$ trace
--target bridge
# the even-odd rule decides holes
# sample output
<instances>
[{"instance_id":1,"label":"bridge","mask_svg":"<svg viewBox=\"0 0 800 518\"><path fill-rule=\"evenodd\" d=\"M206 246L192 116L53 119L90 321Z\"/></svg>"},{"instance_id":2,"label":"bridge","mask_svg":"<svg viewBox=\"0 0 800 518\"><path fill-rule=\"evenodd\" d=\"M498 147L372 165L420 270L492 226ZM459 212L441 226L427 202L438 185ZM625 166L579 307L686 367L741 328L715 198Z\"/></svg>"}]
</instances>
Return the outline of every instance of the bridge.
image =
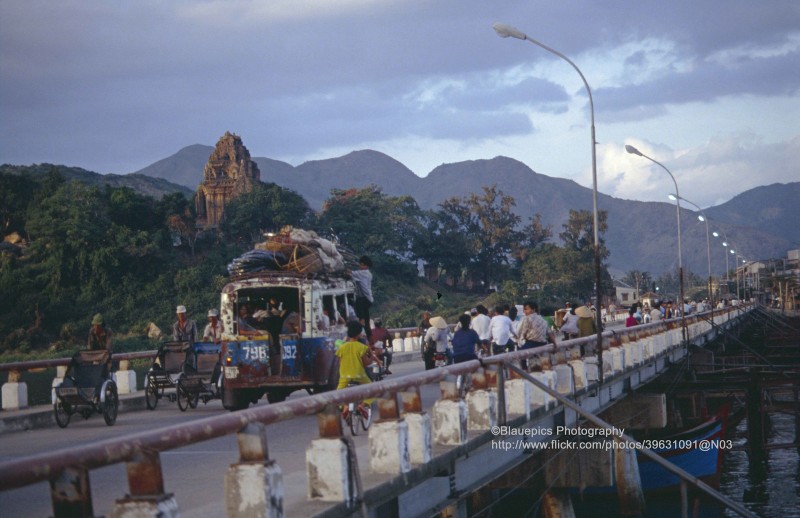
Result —
<instances>
[{"instance_id":1,"label":"bridge","mask_svg":"<svg viewBox=\"0 0 800 518\"><path fill-rule=\"evenodd\" d=\"M184 414L171 407L121 414L115 427L106 427L101 418L76 423L67 430L44 429L4 434L0 447L0 505L4 516L208 516L469 516L492 505L493 489L538 473L546 485L536 496L551 513L569 508L562 488L576 484L566 479L582 476L569 466L579 460L556 451L532 456L530 443L547 443L556 437L549 430L574 430L587 424L611 431L613 427L596 415L618 403L638 405L635 412L659 414L660 402L631 396L673 364L685 361L691 347L704 345L742 325L755 307L743 306L697 315L675 320L604 332L602 361L593 355L595 336L421 372L420 362L398 364L390 380L311 396L294 395L286 401L229 413L212 403ZM377 416L368 434L355 437L343 432L338 405L377 397ZM609 483L631 480L634 488L629 505L637 505L634 469L614 469L615 464L636 465L630 455L607 452L579 461L592 463L592 472L606 473ZM657 457L653 458L681 480L684 513L688 510L687 489L704 492L741 516L752 516L746 509ZM523 433L528 447L497 448ZM132 406L143 397L137 393L127 399Z\"/></svg>"}]
</instances>

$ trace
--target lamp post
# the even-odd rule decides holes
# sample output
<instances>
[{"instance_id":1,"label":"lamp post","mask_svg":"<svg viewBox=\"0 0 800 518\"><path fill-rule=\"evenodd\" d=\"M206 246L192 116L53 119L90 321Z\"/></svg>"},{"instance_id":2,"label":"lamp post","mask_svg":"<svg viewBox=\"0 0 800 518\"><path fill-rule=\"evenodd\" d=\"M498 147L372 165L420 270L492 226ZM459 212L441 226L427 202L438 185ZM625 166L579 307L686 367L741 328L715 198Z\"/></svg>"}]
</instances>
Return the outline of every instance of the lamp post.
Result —
<instances>
[{"instance_id":1,"label":"lamp post","mask_svg":"<svg viewBox=\"0 0 800 518\"><path fill-rule=\"evenodd\" d=\"M708 218L700 207L696 204L684 197L679 198L697 208L699 213L698 218L700 221L705 223L706 230L707 244L708 279L708 299L713 309L712 281L710 251L710 240ZM671 198L674 195L670 195Z\"/></svg>"},{"instance_id":2,"label":"lamp post","mask_svg":"<svg viewBox=\"0 0 800 518\"><path fill-rule=\"evenodd\" d=\"M727 237L724 231L722 231L722 233L724 237L722 244L726 249L725 257L726 259L726 283L729 282L729 271L728 256L727 252L728 242ZM711 234L715 237L720 237L720 234L716 231L715 231Z\"/></svg>"},{"instance_id":3,"label":"lamp post","mask_svg":"<svg viewBox=\"0 0 800 518\"><path fill-rule=\"evenodd\" d=\"M678 258L679 283L680 287L681 321L684 340L686 339L685 310L684 303L684 284L682 262L681 237L680 208L680 197L677 183L673 175L666 166L646 155L633 146L625 144L625 148L628 153L640 156L647 159L663 168L668 173L674 184L676 196L675 194L677 221Z\"/></svg>"},{"instance_id":4,"label":"lamp post","mask_svg":"<svg viewBox=\"0 0 800 518\"><path fill-rule=\"evenodd\" d=\"M733 256L734 254L736 268L735 272L736 280L735 278L736 286L736 297L738 300L739 296L739 284L738 263L738 257L736 253L735 249L731 249L730 252Z\"/></svg>"},{"instance_id":5,"label":"lamp post","mask_svg":"<svg viewBox=\"0 0 800 518\"><path fill-rule=\"evenodd\" d=\"M597 349L599 368L599 383L603 383L602 336L602 318L599 306L602 302L601 271L599 241L599 220L597 204L597 196L598 192L597 183L595 120L593 99L590 87L582 72L573 61L558 51L536 40L529 37L524 33L512 26L500 23L494 23L493 28L499 37L506 38L510 37L528 41L559 57L571 65L581 78L588 95L591 119L591 148L593 195L593 244L595 279L595 292L597 308L596 312Z\"/></svg>"}]
</instances>

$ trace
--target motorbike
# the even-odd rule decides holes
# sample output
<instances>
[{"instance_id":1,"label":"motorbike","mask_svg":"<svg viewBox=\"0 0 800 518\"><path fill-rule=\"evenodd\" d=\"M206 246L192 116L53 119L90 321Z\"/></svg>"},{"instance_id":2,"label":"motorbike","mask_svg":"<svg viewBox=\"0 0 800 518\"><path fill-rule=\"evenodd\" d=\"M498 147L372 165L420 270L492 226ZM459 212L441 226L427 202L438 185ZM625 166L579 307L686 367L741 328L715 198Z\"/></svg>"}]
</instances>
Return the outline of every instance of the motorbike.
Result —
<instances>
[{"instance_id":1,"label":"motorbike","mask_svg":"<svg viewBox=\"0 0 800 518\"><path fill-rule=\"evenodd\" d=\"M447 356L445 352L435 352L433 358L435 367L443 367L447 365L448 361Z\"/></svg>"}]
</instances>

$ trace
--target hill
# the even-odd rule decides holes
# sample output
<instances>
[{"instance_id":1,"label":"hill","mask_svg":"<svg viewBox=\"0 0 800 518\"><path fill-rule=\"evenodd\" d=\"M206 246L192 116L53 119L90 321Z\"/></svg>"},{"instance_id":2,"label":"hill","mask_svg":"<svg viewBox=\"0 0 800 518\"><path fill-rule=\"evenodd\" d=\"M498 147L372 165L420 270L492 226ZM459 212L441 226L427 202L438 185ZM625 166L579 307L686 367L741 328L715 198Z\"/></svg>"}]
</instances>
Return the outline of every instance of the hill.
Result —
<instances>
[{"instance_id":1,"label":"hill","mask_svg":"<svg viewBox=\"0 0 800 518\"><path fill-rule=\"evenodd\" d=\"M570 180L552 177L535 172L523 163L506 157L442 164L421 179L396 159L377 151L361 150L340 157L306 162L296 167L283 162L266 158L254 158L261 171L262 181L272 182L300 193L318 211L332 188L360 187L375 184L391 195L410 195L424 208L432 208L447 198L481 192L483 186L497 184L505 193L513 195L517 203L516 212L526 221L534 214L540 214L544 223L550 225L556 238L571 209L592 210L592 191ZM760 187L746 192L721 205L704 210L711 220L711 230L721 230L750 259L783 257L788 249L800 248L800 229L793 223L800 218L799 182ZM598 193L598 208L608 212L609 229L604 236L610 252L609 266L617 275L635 268L657 274L677 268L675 206L668 203L625 200ZM705 224L698 221L696 212L682 209L682 246L684 269L705 276L708 267L707 250L711 249L712 273L721 273L725 267L725 250L718 239L706 242ZM184 148L174 155L140 170L134 174L161 177L194 190L202 179L203 168L213 148L209 146L194 145Z\"/></svg>"},{"instance_id":2,"label":"hill","mask_svg":"<svg viewBox=\"0 0 800 518\"><path fill-rule=\"evenodd\" d=\"M124 175L109 174L103 175L80 168L43 163L29 166L21 166L5 164L0 166L0 172L14 174L27 174L34 178L42 177L56 169L66 180L77 180L95 186L128 187L142 194L158 199L167 194L178 192L188 197L193 196L193 191L184 186L169 181L165 179L137 173Z\"/></svg>"}]
</instances>

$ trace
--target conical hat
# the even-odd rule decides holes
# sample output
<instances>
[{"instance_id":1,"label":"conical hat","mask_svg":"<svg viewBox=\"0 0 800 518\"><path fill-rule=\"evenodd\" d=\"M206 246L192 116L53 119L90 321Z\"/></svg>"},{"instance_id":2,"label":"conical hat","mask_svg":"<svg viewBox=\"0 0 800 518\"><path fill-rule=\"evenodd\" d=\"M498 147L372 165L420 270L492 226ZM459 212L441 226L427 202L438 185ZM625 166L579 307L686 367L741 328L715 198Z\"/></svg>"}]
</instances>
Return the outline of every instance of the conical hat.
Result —
<instances>
[{"instance_id":1,"label":"conical hat","mask_svg":"<svg viewBox=\"0 0 800 518\"><path fill-rule=\"evenodd\" d=\"M590 309L586 306L581 306L575 309L575 313L578 317L583 318L591 318L595 315L594 314L591 309Z\"/></svg>"},{"instance_id":2,"label":"conical hat","mask_svg":"<svg viewBox=\"0 0 800 518\"><path fill-rule=\"evenodd\" d=\"M445 329L448 327L446 322L442 317L438 316L434 317L432 317L429 322L430 322L431 326L432 326L439 329Z\"/></svg>"}]
</instances>

